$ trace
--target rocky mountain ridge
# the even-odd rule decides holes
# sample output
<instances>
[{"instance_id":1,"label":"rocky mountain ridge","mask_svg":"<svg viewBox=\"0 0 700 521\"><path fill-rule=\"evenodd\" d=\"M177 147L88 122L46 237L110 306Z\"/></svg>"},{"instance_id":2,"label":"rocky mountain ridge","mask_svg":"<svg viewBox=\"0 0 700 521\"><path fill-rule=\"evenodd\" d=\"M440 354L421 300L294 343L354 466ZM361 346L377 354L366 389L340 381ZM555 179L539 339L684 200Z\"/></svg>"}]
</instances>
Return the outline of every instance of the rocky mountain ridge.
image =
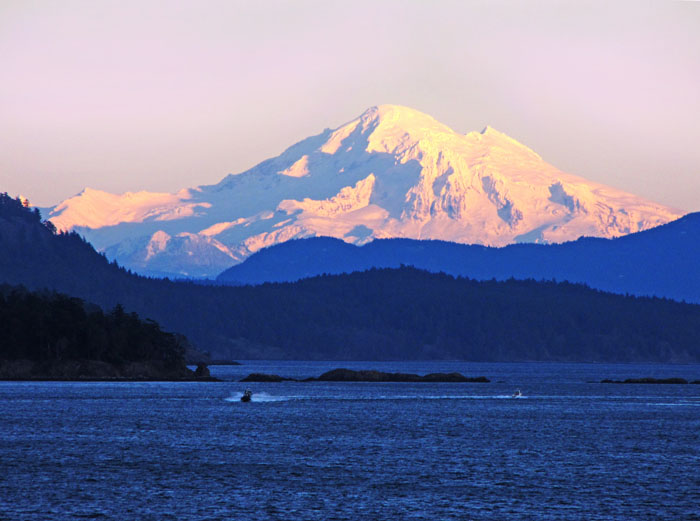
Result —
<instances>
[{"instance_id":1,"label":"rocky mountain ridge","mask_svg":"<svg viewBox=\"0 0 700 521\"><path fill-rule=\"evenodd\" d=\"M240 174L227 176L219 184L182 190L174 194L142 192L119 195L88 189L52 208L49 217L60 230L77 230L108 257L137 272L152 275L212 277L264 247L299 237L330 236L358 245L379 238L437 239L461 243L500 246L520 242L563 242L583 236L614 237L647 229L681 217L681 212L559 170L545 162L535 152L492 127L462 135L419 111L405 107L385 105L368 109L361 116L340 127L303 140L280 154Z\"/></svg>"}]
</instances>

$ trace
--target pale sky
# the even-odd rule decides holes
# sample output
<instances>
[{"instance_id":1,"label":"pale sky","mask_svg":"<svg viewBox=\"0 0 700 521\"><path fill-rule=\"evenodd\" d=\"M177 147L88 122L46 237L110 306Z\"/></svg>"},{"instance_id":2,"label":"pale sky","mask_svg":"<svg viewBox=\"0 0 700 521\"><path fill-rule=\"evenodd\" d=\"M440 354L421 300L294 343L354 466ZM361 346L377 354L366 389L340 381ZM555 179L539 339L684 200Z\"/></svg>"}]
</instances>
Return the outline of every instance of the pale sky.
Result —
<instances>
[{"instance_id":1,"label":"pale sky","mask_svg":"<svg viewBox=\"0 0 700 521\"><path fill-rule=\"evenodd\" d=\"M368 1L210 1L0 0L0 191L28 196L34 205L50 206L88 186L118 193L137 190L168 191L217 182L227 174L241 172L306 137L355 118L370 106L388 103L409 106L429 114L458 131L480 130L488 124L525 144L560 169L687 211L700 211L700 2L545 2L372 0Z\"/></svg>"}]
</instances>

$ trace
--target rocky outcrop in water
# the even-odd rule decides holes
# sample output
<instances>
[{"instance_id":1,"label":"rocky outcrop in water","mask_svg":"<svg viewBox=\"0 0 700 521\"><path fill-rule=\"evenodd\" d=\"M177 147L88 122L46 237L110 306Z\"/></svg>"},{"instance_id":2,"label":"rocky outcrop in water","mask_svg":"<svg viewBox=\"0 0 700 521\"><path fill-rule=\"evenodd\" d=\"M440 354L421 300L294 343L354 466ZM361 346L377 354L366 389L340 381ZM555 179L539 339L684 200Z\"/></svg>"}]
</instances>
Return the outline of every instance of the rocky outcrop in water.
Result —
<instances>
[{"instance_id":1,"label":"rocky outcrop in water","mask_svg":"<svg viewBox=\"0 0 700 521\"><path fill-rule=\"evenodd\" d=\"M422 382L435 383L439 382L452 383L487 383L491 381L485 377L466 377L458 372L444 373L431 373L423 376L409 373L390 373L373 370L353 370L339 368L327 372L318 377L314 377L298 380L277 375L260 373L253 373L239 381L244 382L278 382L287 381L310 382Z\"/></svg>"},{"instance_id":2,"label":"rocky outcrop in water","mask_svg":"<svg viewBox=\"0 0 700 521\"><path fill-rule=\"evenodd\" d=\"M635 378L623 380L624 381L607 379L601 381L601 383L626 384L688 384L688 381L682 378L673 378L659 379L648 377L644 378ZM695 381L691 383L698 383L698 381Z\"/></svg>"},{"instance_id":3,"label":"rocky outcrop in water","mask_svg":"<svg viewBox=\"0 0 700 521\"><path fill-rule=\"evenodd\" d=\"M185 365L171 366L155 361L140 361L121 364L115 364L97 360L90 360L74 359L57 362L39 362L26 359L0 360L0 380L46 380L69 381L220 381L211 376L206 365L200 364L195 371L191 371Z\"/></svg>"},{"instance_id":4,"label":"rocky outcrop in water","mask_svg":"<svg viewBox=\"0 0 700 521\"><path fill-rule=\"evenodd\" d=\"M433 373L422 376L416 374L398 373L390 373L373 370L362 370L358 371L340 368L327 372L316 378L307 379L306 381L333 381L356 382L431 382L466 383L489 383L488 379L484 376L472 378L466 377L461 374L456 372L448 373Z\"/></svg>"},{"instance_id":5,"label":"rocky outcrop in water","mask_svg":"<svg viewBox=\"0 0 700 521\"><path fill-rule=\"evenodd\" d=\"M211 377L209 368L203 363L199 363L196 368L194 373L196 378L207 378Z\"/></svg>"}]
</instances>

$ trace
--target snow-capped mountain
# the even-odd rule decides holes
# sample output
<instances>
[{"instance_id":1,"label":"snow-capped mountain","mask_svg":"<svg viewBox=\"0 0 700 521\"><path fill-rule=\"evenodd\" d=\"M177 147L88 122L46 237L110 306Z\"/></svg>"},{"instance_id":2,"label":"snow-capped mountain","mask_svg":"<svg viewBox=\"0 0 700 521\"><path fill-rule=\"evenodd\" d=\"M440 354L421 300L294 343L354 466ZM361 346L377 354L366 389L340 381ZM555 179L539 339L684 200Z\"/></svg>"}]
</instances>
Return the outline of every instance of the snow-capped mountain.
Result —
<instances>
[{"instance_id":1,"label":"snow-capped mountain","mask_svg":"<svg viewBox=\"0 0 700 521\"><path fill-rule=\"evenodd\" d=\"M567 174L546 163L535 152L502 133L487 126L483 131L461 134L418 111L401 106L385 105L368 109L361 116L340 127L303 140L280 154L240 174L226 176L219 184L188 189L173 194L142 192L119 195L88 189L50 209L50 219L60 230L76 229L105 254L137 272L156 275L213 276L264 247L299 237L332 236L358 245L376 238L404 237L501 246L516 242L563 242L583 236L614 237L654 227L680 217L683 213L622 191Z\"/></svg>"}]
</instances>

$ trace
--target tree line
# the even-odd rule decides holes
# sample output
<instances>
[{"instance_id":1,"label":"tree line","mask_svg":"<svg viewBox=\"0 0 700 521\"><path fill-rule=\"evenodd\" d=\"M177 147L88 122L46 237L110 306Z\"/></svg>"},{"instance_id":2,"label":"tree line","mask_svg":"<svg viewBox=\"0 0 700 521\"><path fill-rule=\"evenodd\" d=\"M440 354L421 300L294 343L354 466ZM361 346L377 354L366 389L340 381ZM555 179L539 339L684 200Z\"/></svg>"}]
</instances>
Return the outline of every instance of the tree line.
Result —
<instances>
[{"instance_id":1,"label":"tree line","mask_svg":"<svg viewBox=\"0 0 700 521\"><path fill-rule=\"evenodd\" d=\"M23 285L32 290L47 288L99 305L105 311L120 305L130 313L157 321L163 329L185 334L201 351L209 351L213 358L362 359L453 359L495 361L522 360L699 362L700 358L700 306L656 298L641 298L600 292L579 284L519 280L479 281L437 273L429 273L405 266L394 269L377 269L343 275L323 275L297 282L237 287L206 286L137 276L110 262L77 234L59 234L43 225L30 209L10 197L0 208L0 282ZM93 334L92 341L103 342Z\"/></svg>"},{"instance_id":2,"label":"tree line","mask_svg":"<svg viewBox=\"0 0 700 521\"><path fill-rule=\"evenodd\" d=\"M22 359L45 363L60 362L70 360L87 360L100 361L119 366L135 362L159 362L165 367L178 367L182 365L185 351L182 341L176 335L162 331L156 322L140 319L135 312L126 313L122 306L117 306L109 312L103 312L98 306L85 304L81 299L53 292L31 292L22 287L0 285L0 359L9 360Z\"/></svg>"}]
</instances>

